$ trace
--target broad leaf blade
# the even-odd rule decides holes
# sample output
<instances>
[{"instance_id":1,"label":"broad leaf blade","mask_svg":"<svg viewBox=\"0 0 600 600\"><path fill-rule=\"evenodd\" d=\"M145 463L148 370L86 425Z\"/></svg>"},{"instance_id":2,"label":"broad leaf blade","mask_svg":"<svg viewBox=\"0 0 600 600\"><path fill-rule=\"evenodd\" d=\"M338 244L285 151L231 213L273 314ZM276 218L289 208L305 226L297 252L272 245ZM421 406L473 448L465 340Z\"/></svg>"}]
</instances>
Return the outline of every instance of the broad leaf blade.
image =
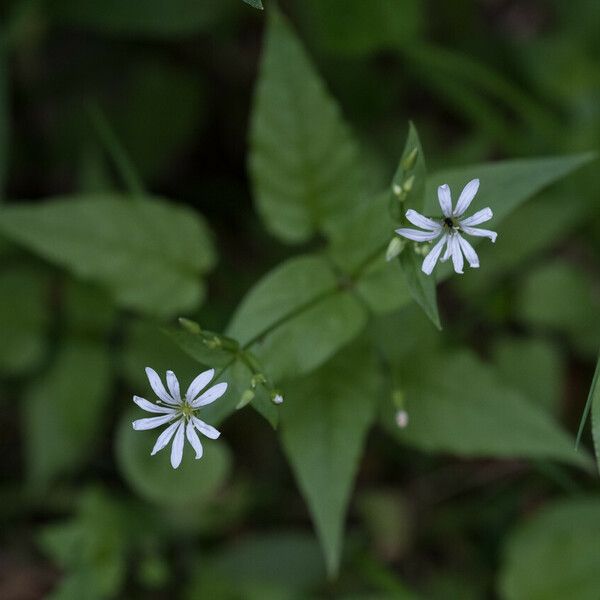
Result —
<instances>
[{"instance_id":1,"label":"broad leaf blade","mask_svg":"<svg viewBox=\"0 0 600 600\"><path fill-rule=\"evenodd\" d=\"M567 598L582 600L594 600L600 596L600 580L598 576L598 565L600 561L600 502L597 497L590 496L560 501L543 508L529 520L517 528L509 537L499 583L501 596L507 600L560 600Z\"/></svg>"},{"instance_id":2,"label":"broad leaf blade","mask_svg":"<svg viewBox=\"0 0 600 600\"><path fill-rule=\"evenodd\" d=\"M298 243L309 239L317 232L329 233L334 229L341 214L362 200L363 178L357 148L335 102L330 96L284 17L273 8L270 12L261 68L252 115L249 162L257 207L269 230L284 241Z\"/></svg>"},{"instance_id":3,"label":"broad leaf blade","mask_svg":"<svg viewBox=\"0 0 600 600\"><path fill-rule=\"evenodd\" d=\"M40 204L21 204L3 208L0 212L0 232L48 260L68 269L79 277L105 286L119 305L149 314L164 317L178 312L195 308L203 297L203 288L200 276L212 267L215 259L210 234L202 218L187 208L170 204L163 200L149 199L135 203L119 195L106 194L52 199Z\"/></svg>"},{"instance_id":4,"label":"broad leaf blade","mask_svg":"<svg viewBox=\"0 0 600 600\"><path fill-rule=\"evenodd\" d=\"M573 440L552 419L547 413L530 402L518 392L504 385L494 372L468 353L459 353L449 357L428 357L425 363L421 358L418 365L408 361L402 368L405 397L411 424L403 430L394 430L401 441L427 451L438 452L449 452L462 456L482 456L510 458L552 459L586 468L590 466L589 455L575 452ZM387 415L387 422L392 423L392 415Z\"/></svg>"},{"instance_id":5,"label":"broad leaf blade","mask_svg":"<svg viewBox=\"0 0 600 600\"><path fill-rule=\"evenodd\" d=\"M293 468L301 490L307 502L325 553L328 570L331 575L337 572L341 553L343 526L354 479L366 435L375 417L378 386L379 382L375 365L363 348L352 348L340 354L324 367L310 376L286 385L286 398L282 413L282 442L287 456Z\"/></svg>"}]
</instances>

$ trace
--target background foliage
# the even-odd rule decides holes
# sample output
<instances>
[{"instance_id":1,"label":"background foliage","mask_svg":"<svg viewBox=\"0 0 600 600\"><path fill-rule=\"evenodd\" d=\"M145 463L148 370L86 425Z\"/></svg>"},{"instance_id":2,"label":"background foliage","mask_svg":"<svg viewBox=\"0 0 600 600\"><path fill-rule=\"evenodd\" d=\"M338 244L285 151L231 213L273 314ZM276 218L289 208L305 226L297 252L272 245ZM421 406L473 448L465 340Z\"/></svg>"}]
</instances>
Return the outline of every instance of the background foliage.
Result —
<instances>
[{"instance_id":1,"label":"background foliage","mask_svg":"<svg viewBox=\"0 0 600 600\"><path fill-rule=\"evenodd\" d=\"M0 6L0 372L0 532L0 598L210 597L215 598L406 598L597 599L600 595L600 494L588 429L577 452L575 434L593 376L600 332L598 170L590 153L600 142L600 47L597 34L600 10L596 1L424 2L417 0L281 0L281 9L254 0L188 1L10 0ZM498 242L478 247L482 268L458 277L441 268L437 290L408 253L387 264L383 258L395 223L388 212L391 186L415 173L410 205L435 214L435 186L448 182L455 193L473 176L483 182L474 207L492 206ZM179 470L171 470L166 451L150 458L153 434L131 430L132 394L149 394L143 368L173 369L185 384L205 365L222 368L231 392L205 412L224 432L197 463L188 451ZM224 331L260 362L286 399L278 410L261 391L248 408L234 410L251 377L251 365L225 349L206 346L211 331ZM590 395L596 442L600 435L597 376ZM200 334L175 322L178 316L190 317L207 329ZM393 415L400 405L409 412L409 426L398 430ZM413 146L423 146L416 165L405 167Z\"/></svg>"}]
</instances>

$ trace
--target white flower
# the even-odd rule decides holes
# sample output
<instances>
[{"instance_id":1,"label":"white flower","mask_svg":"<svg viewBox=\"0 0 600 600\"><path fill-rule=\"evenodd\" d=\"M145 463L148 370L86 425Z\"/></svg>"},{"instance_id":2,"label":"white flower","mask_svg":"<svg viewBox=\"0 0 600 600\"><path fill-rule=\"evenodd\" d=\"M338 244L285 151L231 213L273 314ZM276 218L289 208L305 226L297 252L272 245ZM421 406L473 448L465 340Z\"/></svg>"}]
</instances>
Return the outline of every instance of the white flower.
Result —
<instances>
[{"instance_id":1,"label":"white flower","mask_svg":"<svg viewBox=\"0 0 600 600\"><path fill-rule=\"evenodd\" d=\"M423 272L430 276L439 258L443 262L452 257L455 273L463 274L463 254L472 268L479 268L479 258L473 247L460 233L464 233L478 237L488 237L494 243L497 236L497 232L474 227L491 219L493 215L491 208L484 208L468 218L462 218L464 213L469 207L479 188L479 179L472 179L463 189L453 211L450 189L447 183L438 187L438 197L443 216L440 220L428 218L411 209L406 212L406 218L413 224L426 231L409 228L402 228L395 231L400 235L417 242L430 242L436 239L440 238L424 259L422 266ZM445 245L446 249L442 257L440 257Z\"/></svg>"},{"instance_id":2,"label":"white flower","mask_svg":"<svg viewBox=\"0 0 600 600\"><path fill-rule=\"evenodd\" d=\"M397 411L395 415L395 419L396 423L399 428L403 429L407 427L409 422L409 416L406 410L401 409Z\"/></svg>"},{"instance_id":3,"label":"white flower","mask_svg":"<svg viewBox=\"0 0 600 600\"><path fill-rule=\"evenodd\" d=\"M135 395L132 400L143 410L161 415L155 417L140 419L132 422L133 428L137 430L153 429L165 424L171 423L158 437L151 454L155 454L166 446L174 436L171 452L171 464L176 470L182 461L184 441L185 437L196 452L196 460L203 456L203 448L196 430L211 439L216 439L221 435L218 430L196 417L196 413L200 408L213 402L223 395L227 388L227 382L219 383L201 392L214 377L214 368L199 374L192 382L182 400L178 379L172 371L166 372L167 392L157 372L148 367L146 373L151 387L160 400L155 404Z\"/></svg>"}]
</instances>

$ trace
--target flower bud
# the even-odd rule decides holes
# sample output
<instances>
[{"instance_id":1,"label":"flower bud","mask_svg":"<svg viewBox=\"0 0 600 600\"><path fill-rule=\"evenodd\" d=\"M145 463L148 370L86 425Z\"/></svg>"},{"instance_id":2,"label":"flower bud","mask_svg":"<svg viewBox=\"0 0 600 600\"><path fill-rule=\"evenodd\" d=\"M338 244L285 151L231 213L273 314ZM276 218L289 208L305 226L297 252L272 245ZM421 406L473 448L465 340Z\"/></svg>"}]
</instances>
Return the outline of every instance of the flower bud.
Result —
<instances>
[{"instance_id":1,"label":"flower bud","mask_svg":"<svg viewBox=\"0 0 600 600\"><path fill-rule=\"evenodd\" d=\"M415 165L418 154L418 148L416 147L411 150L411 151L404 159L402 162L402 168L406 171L411 170Z\"/></svg>"},{"instance_id":2,"label":"flower bud","mask_svg":"<svg viewBox=\"0 0 600 600\"><path fill-rule=\"evenodd\" d=\"M415 179L414 175L411 175L410 177L406 179L402 186L402 189L407 193L411 191L414 183Z\"/></svg>"},{"instance_id":3,"label":"flower bud","mask_svg":"<svg viewBox=\"0 0 600 600\"><path fill-rule=\"evenodd\" d=\"M401 429L402 429L406 428L409 422L409 416L407 412L408 411L401 409L403 410L398 410L395 415L395 419L397 426Z\"/></svg>"},{"instance_id":4,"label":"flower bud","mask_svg":"<svg viewBox=\"0 0 600 600\"><path fill-rule=\"evenodd\" d=\"M255 393L252 389L248 389L243 392L243 393L240 400L236 406L236 410L238 410L244 407L250 403L254 398L255 397Z\"/></svg>"},{"instance_id":5,"label":"flower bud","mask_svg":"<svg viewBox=\"0 0 600 600\"><path fill-rule=\"evenodd\" d=\"M283 403L283 397L280 391L274 389L271 393L271 400L274 404L279 405Z\"/></svg>"},{"instance_id":6,"label":"flower bud","mask_svg":"<svg viewBox=\"0 0 600 600\"><path fill-rule=\"evenodd\" d=\"M179 318L178 320L181 326L189 332L193 334L200 334L202 331L202 329L198 323L189 319L185 318Z\"/></svg>"},{"instance_id":7,"label":"flower bud","mask_svg":"<svg viewBox=\"0 0 600 600\"><path fill-rule=\"evenodd\" d=\"M390 242L387 248L386 253L386 261L390 261L397 257L401 253L405 246L405 242L399 237L394 237Z\"/></svg>"}]
</instances>

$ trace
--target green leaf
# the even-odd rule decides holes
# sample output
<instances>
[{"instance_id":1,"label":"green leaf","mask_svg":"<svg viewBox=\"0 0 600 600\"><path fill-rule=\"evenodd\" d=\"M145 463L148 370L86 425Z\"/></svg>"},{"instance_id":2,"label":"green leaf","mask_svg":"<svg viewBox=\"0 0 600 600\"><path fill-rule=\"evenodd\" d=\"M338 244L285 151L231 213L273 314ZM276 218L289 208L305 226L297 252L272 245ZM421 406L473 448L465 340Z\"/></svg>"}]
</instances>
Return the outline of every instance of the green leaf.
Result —
<instances>
[{"instance_id":1,"label":"green leaf","mask_svg":"<svg viewBox=\"0 0 600 600\"><path fill-rule=\"evenodd\" d=\"M258 9L263 10L264 8L262 2L262 0L242 0L251 6Z\"/></svg>"},{"instance_id":2,"label":"green leaf","mask_svg":"<svg viewBox=\"0 0 600 600\"><path fill-rule=\"evenodd\" d=\"M44 355L48 345L46 337L49 319L47 304L49 291L47 278L41 271L22 266L0 271L0 289L7 292L0 294L0 330L2 334L2 344L0 344L0 372L7 375L18 375L29 371L37 365Z\"/></svg>"},{"instance_id":3,"label":"green leaf","mask_svg":"<svg viewBox=\"0 0 600 600\"><path fill-rule=\"evenodd\" d=\"M122 196L106 194L53 199L40 204L21 204L0 209L0 232L50 261L68 269L81 278L106 286L120 306L163 317L181 311L195 308L204 294L200 276L211 268L215 259L209 232L201 216L187 208L156 199L133 200Z\"/></svg>"},{"instance_id":4,"label":"green leaf","mask_svg":"<svg viewBox=\"0 0 600 600\"><path fill-rule=\"evenodd\" d=\"M397 439L428 452L448 452L465 457L482 456L506 458L552 459L587 468L589 464L589 456L575 451L573 441L567 433L557 426L547 413L530 402L517 391L509 387L488 367L466 352L429 356L426 363L421 356L416 364L408 360L403 364L401 378L410 420L409 425L403 430L394 429ZM386 423L390 424L394 421L391 412L386 417Z\"/></svg>"},{"instance_id":5,"label":"green leaf","mask_svg":"<svg viewBox=\"0 0 600 600\"><path fill-rule=\"evenodd\" d=\"M600 472L600 388L599 384L600 374L600 358L599 356L594 374L587 401L582 415L577 438L577 445L579 442L589 413L591 410L592 435L596 458L597 466Z\"/></svg>"},{"instance_id":6,"label":"green leaf","mask_svg":"<svg viewBox=\"0 0 600 600\"><path fill-rule=\"evenodd\" d=\"M404 217L406 209L412 208L422 213L425 198L426 180L427 176L426 165L423 151L419 136L414 124L410 121L408 135L402 155L392 181L392 192L396 187L402 190L402 199L403 209L399 216Z\"/></svg>"},{"instance_id":7,"label":"green leaf","mask_svg":"<svg viewBox=\"0 0 600 600\"><path fill-rule=\"evenodd\" d=\"M231 458L230 451L222 440L213 441L203 437L201 441L204 449L204 456L196 461L193 451L187 442L184 447L183 460L178 469L173 469L170 462L170 445L151 457L151 451L162 428L144 431L134 431L131 424L133 420L147 416L143 411L132 409L125 414L119 425L116 437L116 453L118 465L124 477L135 492L147 500L170 508L192 506L205 502L211 498L225 482L231 469ZM204 413L200 416L204 419Z\"/></svg>"},{"instance_id":8,"label":"green leaf","mask_svg":"<svg viewBox=\"0 0 600 600\"><path fill-rule=\"evenodd\" d=\"M579 600L596 600L600 595L600 580L598 576L598 565L600 561L600 502L597 497L583 497L557 502L543 508L511 534L505 550L505 559L499 582L500 595L507 600L561 600L568 598Z\"/></svg>"},{"instance_id":9,"label":"green leaf","mask_svg":"<svg viewBox=\"0 0 600 600\"><path fill-rule=\"evenodd\" d=\"M416 254L410 244L404 250L398 258L402 267L410 291L413 298L419 305L438 330L442 330L437 303L436 284L434 275L429 276L422 272L421 267L423 257Z\"/></svg>"},{"instance_id":10,"label":"green leaf","mask_svg":"<svg viewBox=\"0 0 600 600\"><path fill-rule=\"evenodd\" d=\"M343 526L354 480L366 435L375 417L379 380L374 362L368 350L361 346L351 348L341 353L314 374L286 385L286 399L283 406L281 431L283 447L292 466L302 493L307 502L325 554L328 571L332 576L337 572L341 555Z\"/></svg>"},{"instance_id":11,"label":"green leaf","mask_svg":"<svg viewBox=\"0 0 600 600\"><path fill-rule=\"evenodd\" d=\"M191 35L199 31L205 31L222 19L234 8L227 2L210 2L183 0L171 0L167 2L160 0L128 0L124 2L117 0L106 0L101 6L94 0L54 0L46 6L51 18L59 23L65 23L89 28L96 31L118 35L133 36L166 37Z\"/></svg>"},{"instance_id":12,"label":"green leaf","mask_svg":"<svg viewBox=\"0 0 600 600\"><path fill-rule=\"evenodd\" d=\"M317 232L331 234L342 214L363 200L364 182L358 150L334 100L330 97L284 17L273 8L270 13L260 74L253 108L250 139L251 148L249 162L257 207L269 230L284 241L297 243L308 240Z\"/></svg>"},{"instance_id":13,"label":"green leaf","mask_svg":"<svg viewBox=\"0 0 600 600\"><path fill-rule=\"evenodd\" d=\"M541 339L529 338L520 339L514 338L502 338L494 344L493 351L494 363L503 382L520 391L529 399L551 414L558 415L560 411L560 403L565 382L565 367L563 359L559 350L553 343Z\"/></svg>"},{"instance_id":14,"label":"green leaf","mask_svg":"<svg viewBox=\"0 0 600 600\"><path fill-rule=\"evenodd\" d=\"M367 314L360 301L342 287L325 259L317 256L301 256L289 260L268 274L251 289L238 308L228 329L228 334L252 349L267 371L267 376L275 381L305 373L319 366L360 333L366 322Z\"/></svg>"},{"instance_id":15,"label":"green leaf","mask_svg":"<svg viewBox=\"0 0 600 600\"><path fill-rule=\"evenodd\" d=\"M423 9L418 0L403 0L400 5L397 0L346 0L342 3L338 0L306 0L298 7L305 11L319 43L326 50L344 55L358 56L384 49L393 49L406 44L415 38L421 28Z\"/></svg>"},{"instance_id":16,"label":"green leaf","mask_svg":"<svg viewBox=\"0 0 600 600\"><path fill-rule=\"evenodd\" d=\"M600 309L600 303L596 297L594 283L588 273L577 265L568 263L561 258L553 262L542 265L528 276L517 298L516 307L519 318L537 329L555 331L565 334L578 351L584 355L595 356L597 351L600 332L600 322L597 316Z\"/></svg>"},{"instance_id":17,"label":"green leaf","mask_svg":"<svg viewBox=\"0 0 600 600\"><path fill-rule=\"evenodd\" d=\"M440 210L436 191L438 186L445 183L450 186L455 200L466 183L475 178L480 178L480 188L469 209L467 216L485 207L490 207L495 216L488 226L494 230L505 218L525 201L552 183L566 176L594 159L595 154L587 153L552 157L502 161L440 171L428 178L427 185L425 211L427 215L440 215Z\"/></svg>"},{"instance_id":18,"label":"green leaf","mask_svg":"<svg viewBox=\"0 0 600 600\"><path fill-rule=\"evenodd\" d=\"M54 362L46 373L27 390L22 407L26 434L24 438L28 478L31 486L38 492L56 478L80 467L92 454L106 422L105 408L111 379L110 370L110 357L107 348L98 341L70 338L63 342Z\"/></svg>"}]
</instances>

